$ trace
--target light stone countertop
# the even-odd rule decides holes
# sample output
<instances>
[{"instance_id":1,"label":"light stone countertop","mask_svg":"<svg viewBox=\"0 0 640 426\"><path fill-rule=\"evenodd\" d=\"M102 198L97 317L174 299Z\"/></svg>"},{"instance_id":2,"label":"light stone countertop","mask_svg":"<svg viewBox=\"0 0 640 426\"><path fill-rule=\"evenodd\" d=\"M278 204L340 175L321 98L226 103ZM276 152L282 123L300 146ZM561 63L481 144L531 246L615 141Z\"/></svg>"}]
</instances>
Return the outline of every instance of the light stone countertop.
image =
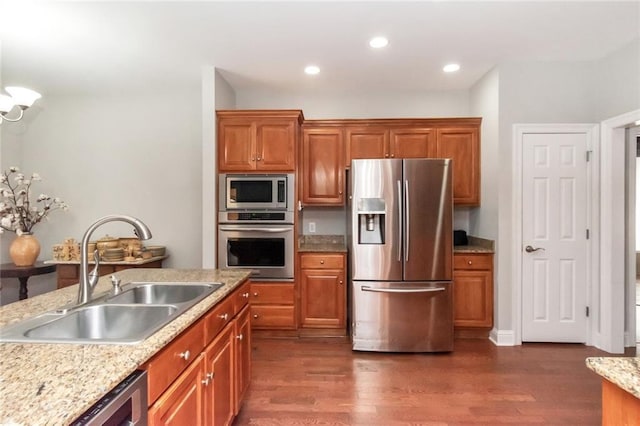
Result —
<instances>
[{"instance_id":1,"label":"light stone countertop","mask_svg":"<svg viewBox=\"0 0 640 426\"><path fill-rule=\"evenodd\" d=\"M640 399L640 357L593 357L585 359L587 367L596 373L619 387L627 392Z\"/></svg>"},{"instance_id":2,"label":"light stone countertop","mask_svg":"<svg viewBox=\"0 0 640 426\"><path fill-rule=\"evenodd\" d=\"M238 270L223 270L138 268L125 270L115 274L124 284L134 281L213 282L223 282L223 286L144 341L136 345L90 344L50 344L0 343L0 425L67 425L77 418L108 392L249 277L250 271ZM4 306L0 308L0 327L75 302L78 291L78 284ZM106 293L111 289L109 276L103 276L94 292L94 298Z\"/></svg>"},{"instance_id":3,"label":"light stone countertop","mask_svg":"<svg viewBox=\"0 0 640 426\"><path fill-rule=\"evenodd\" d=\"M298 253L309 252L334 252L347 253L347 246L345 242L345 237L342 235L303 235L299 237L298 244Z\"/></svg>"}]
</instances>

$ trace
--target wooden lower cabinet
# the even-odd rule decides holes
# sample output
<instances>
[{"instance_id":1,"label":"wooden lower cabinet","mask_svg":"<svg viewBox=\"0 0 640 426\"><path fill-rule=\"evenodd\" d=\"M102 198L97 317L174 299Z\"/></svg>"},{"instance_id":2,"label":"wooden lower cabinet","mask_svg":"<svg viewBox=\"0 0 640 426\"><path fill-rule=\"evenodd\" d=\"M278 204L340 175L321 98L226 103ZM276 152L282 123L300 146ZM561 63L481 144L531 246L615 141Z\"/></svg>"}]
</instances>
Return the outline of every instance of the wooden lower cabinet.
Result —
<instances>
[{"instance_id":1,"label":"wooden lower cabinet","mask_svg":"<svg viewBox=\"0 0 640 426\"><path fill-rule=\"evenodd\" d=\"M162 395L150 409L148 416L149 424L154 425L173 425L177 426L188 425L198 426L199 425L205 425L204 420L204 388L202 379L203 375L203 356L201 355L198 360L193 362Z\"/></svg>"},{"instance_id":2,"label":"wooden lower cabinet","mask_svg":"<svg viewBox=\"0 0 640 426\"><path fill-rule=\"evenodd\" d=\"M251 372L251 336L250 309L248 305L249 283L247 282L214 307L197 322L170 343L142 367L148 372L149 425L192 425L221 426L230 425L239 411L250 382Z\"/></svg>"},{"instance_id":3,"label":"wooden lower cabinet","mask_svg":"<svg viewBox=\"0 0 640 426\"><path fill-rule=\"evenodd\" d=\"M330 328L346 330L346 295L345 272L345 255L341 253L306 253L300 255L300 327L305 328Z\"/></svg>"},{"instance_id":4,"label":"wooden lower cabinet","mask_svg":"<svg viewBox=\"0 0 640 426\"><path fill-rule=\"evenodd\" d=\"M251 283L250 299L251 301L251 327L255 330L296 330L297 324L295 313L295 288L293 282L260 282L256 281Z\"/></svg>"},{"instance_id":5,"label":"wooden lower cabinet","mask_svg":"<svg viewBox=\"0 0 640 426\"><path fill-rule=\"evenodd\" d=\"M493 253L456 254L454 256L454 327L485 328L491 328L493 324Z\"/></svg>"}]
</instances>

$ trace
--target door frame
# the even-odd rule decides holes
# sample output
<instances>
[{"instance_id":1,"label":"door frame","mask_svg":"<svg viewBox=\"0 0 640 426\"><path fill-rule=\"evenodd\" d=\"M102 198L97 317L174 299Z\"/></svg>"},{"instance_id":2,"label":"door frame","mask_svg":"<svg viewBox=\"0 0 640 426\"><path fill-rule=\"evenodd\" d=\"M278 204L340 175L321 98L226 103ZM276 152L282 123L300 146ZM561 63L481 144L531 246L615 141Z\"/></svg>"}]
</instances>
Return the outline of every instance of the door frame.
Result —
<instances>
[{"instance_id":1,"label":"door frame","mask_svg":"<svg viewBox=\"0 0 640 426\"><path fill-rule=\"evenodd\" d=\"M513 166L512 185L513 190L512 203L512 257L513 261L512 278L513 285L512 298L512 319L514 326L514 345L522 345L522 200L521 193L523 181L522 156L522 145L523 135L529 133L542 134L547 133L585 133L587 137L587 150L591 151L590 165L587 170L587 216L586 223L591 235L587 243L587 261L590 265L587 270L586 301L591 310L587 319L586 344L592 346L594 318L598 318L599 314L592 301L597 299L597 279L593 279L598 273L598 212L599 200L598 191L593 191L593 188L598 188L599 184L597 165L599 161L599 148L597 143L598 131L598 124L513 124L513 137L514 145L512 162Z\"/></svg>"},{"instance_id":2,"label":"door frame","mask_svg":"<svg viewBox=\"0 0 640 426\"><path fill-rule=\"evenodd\" d=\"M603 121L600 128L600 141L602 156L600 163L601 184L600 189L601 203L599 207L601 228L600 262L601 266L599 278L600 282L602 313L594 333L594 345L610 353L624 353L625 343L635 345L625 341L625 277L626 273L625 262L625 197L618 196L625 183L625 151L626 127L633 126L636 121L640 120L640 108ZM629 316L635 318L635 312L631 311ZM628 283L629 290L636 283Z\"/></svg>"}]
</instances>

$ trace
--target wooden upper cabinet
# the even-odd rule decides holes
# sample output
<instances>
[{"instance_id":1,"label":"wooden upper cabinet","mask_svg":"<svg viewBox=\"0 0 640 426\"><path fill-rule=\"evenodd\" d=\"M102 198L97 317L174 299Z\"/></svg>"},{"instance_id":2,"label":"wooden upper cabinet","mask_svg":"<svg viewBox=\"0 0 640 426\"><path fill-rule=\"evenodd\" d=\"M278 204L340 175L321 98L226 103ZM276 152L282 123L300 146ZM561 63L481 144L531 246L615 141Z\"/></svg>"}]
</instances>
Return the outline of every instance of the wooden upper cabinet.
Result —
<instances>
[{"instance_id":1,"label":"wooden upper cabinet","mask_svg":"<svg viewBox=\"0 0 640 426\"><path fill-rule=\"evenodd\" d=\"M301 166L302 190L301 202L306 205L344 205L344 177L345 176L343 131L339 128L328 128L304 127L302 133L302 162Z\"/></svg>"},{"instance_id":2,"label":"wooden upper cabinet","mask_svg":"<svg viewBox=\"0 0 640 426\"><path fill-rule=\"evenodd\" d=\"M377 128L361 128L347 127L345 130L347 145L347 153L346 166L350 166L351 159L377 159L389 157L389 130L383 127Z\"/></svg>"},{"instance_id":3,"label":"wooden upper cabinet","mask_svg":"<svg viewBox=\"0 0 640 426\"><path fill-rule=\"evenodd\" d=\"M390 129L390 158L430 158L435 157L436 149L436 138L435 131L430 128L404 128L400 129Z\"/></svg>"},{"instance_id":4,"label":"wooden upper cabinet","mask_svg":"<svg viewBox=\"0 0 640 426\"><path fill-rule=\"evenodd\" d=\"M449 128L439 128L437 131L437 141L436 158L451 158L453 161L453 182L454 204L461 205L476 206L480 204L480 152L479 131L478 127L453 127Z\"/></svg>"},{"instance_id":5,"label":"wooden upper cabinet","mask_svg":"<svg viewBox=\"0 0 640 426\"><path fill-rule=\"evenodd\" d=\"M220 172L237 171L294 171L296 167L296 149L302 118L302 112L298 110L225 110L217 111L218 125L218 168Z\"/></svg>"}]
</instances>

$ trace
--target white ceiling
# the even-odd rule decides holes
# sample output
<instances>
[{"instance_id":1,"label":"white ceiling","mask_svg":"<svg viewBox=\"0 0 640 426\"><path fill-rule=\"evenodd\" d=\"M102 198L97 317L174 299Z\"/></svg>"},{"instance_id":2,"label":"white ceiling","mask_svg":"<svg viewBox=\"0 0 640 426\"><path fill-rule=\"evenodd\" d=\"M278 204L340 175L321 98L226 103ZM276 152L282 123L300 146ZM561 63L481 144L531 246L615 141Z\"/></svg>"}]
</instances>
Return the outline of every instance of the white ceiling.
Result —
<instances>
[{"instance_id":1,"label":"white ceiling","mask_svg":"<svg viewBox=\"0 0 640 426\"><path fill-rule=\"evenodd\" d=\"M640 36L640 1L575 2L460 1L384 2L297 2L190 1L32 2L24 0L0 0L0 22L2 83L26 86L45 94L61 94L107 92L118 94L130 89L155 90L187 85L199 86L202 65L215 65L236 90L249 90L266 87L295 92L455 90L466 90L496 64L512 61L588 61L600 59ZM385 35L391 42L386 49L372 50L367 41L374 35ZM459 62L463 68L456 74L444 74L441 67L451 61ZM319 65L322 73L312 78L301 71L309 63Z\"/></svg>"}]
</instances>

